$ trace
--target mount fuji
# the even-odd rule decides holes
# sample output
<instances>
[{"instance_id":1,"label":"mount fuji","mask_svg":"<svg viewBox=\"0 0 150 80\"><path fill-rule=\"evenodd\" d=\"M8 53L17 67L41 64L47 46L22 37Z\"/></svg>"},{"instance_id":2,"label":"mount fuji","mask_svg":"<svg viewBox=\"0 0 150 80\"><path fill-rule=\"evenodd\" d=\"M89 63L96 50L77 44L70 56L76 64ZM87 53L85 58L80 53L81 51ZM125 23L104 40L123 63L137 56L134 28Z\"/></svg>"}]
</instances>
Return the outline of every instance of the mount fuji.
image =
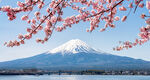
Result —
<instances>
[{"instance_id":1,"label":"mount fuji","mask_svg":"<svg viewBox=\"0 0 150 80\"><path fill-rule=\"evenodd\" d=\"M100 51L97 50L91 47L84 42L78 39L73 39L75 40L71 40L62 45L44 53L34 56L26 58L19 59L10 61L2 62L0 62L0 69L22 69L35 68L40 69L57 70L82 70L91 69L110 70L150 70L150 62L139 59L129 58L131 57L125 57L114 55Z\"/></svg>"}]
</instances>

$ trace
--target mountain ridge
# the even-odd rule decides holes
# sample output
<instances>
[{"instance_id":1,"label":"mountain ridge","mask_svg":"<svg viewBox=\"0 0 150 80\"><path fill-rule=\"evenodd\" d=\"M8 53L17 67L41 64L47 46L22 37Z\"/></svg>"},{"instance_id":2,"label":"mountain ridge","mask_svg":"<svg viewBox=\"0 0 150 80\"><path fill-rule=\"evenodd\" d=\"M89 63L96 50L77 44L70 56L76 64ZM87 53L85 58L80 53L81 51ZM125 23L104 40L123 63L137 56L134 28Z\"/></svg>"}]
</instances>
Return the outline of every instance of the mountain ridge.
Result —
<instances>
[{"instance_id":1,"label":"mountain ridge","mask_svg":"<svg viewBox=\"0 0 150 80\"><path fill-rule=\"evenodd\" d=\"M111 54L100 52L89 46L84 42L80 40L76 39L77 40L72 40L62 45L65 45L65 47L61 45L59 48L56 48L52 49L54 53L50 53L50 51L34 56L26 58L19 59L10 61L2 62L0 62L0 69L20 69L35 68L40 69L59 70L82 70L91 69L110 70L140 70L138 69L150 70L150 62L138 59L136 59L128 57L119 56ZM67 47L68 45L69 47L69 48ZM71 49L70 47L71 45ZM69 50L70 49L72 50Z\"/></svg>"},{"instance_id":2,"label":"mountain ridge","mask_svg":"<svg viewBox=\"0 0 150 80\"><path fill-rule=\"evenodd\" d=\"M97 50L89 46L89 45L82 41L78 39L74 39L72 40L71 40L53 49L48 52L51 53L76 53L83 52L87 53L92 52L99 52Z\"/></svg>"}]
</instances>

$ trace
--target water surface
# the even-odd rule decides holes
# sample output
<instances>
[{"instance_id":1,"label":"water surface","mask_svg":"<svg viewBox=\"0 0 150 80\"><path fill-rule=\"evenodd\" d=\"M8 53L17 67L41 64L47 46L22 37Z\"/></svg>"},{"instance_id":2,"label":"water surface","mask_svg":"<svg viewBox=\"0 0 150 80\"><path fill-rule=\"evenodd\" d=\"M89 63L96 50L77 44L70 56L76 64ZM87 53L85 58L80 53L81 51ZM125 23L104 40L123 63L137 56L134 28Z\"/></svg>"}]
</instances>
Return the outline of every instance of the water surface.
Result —
<instances>
[{"instance_id":1,"label":"water surface","mask_svg":"<svg viewBox=\"0 0 150 80\"><path fill-rule=\"evenodd\" d=\"M39 76L25 75L18 75L14 76L0 76L0 80L150 80L150 76L125 76L127 75L123 76L121 75L122 76L110 75L43 75Z\"/></svg>"}]
</instances>

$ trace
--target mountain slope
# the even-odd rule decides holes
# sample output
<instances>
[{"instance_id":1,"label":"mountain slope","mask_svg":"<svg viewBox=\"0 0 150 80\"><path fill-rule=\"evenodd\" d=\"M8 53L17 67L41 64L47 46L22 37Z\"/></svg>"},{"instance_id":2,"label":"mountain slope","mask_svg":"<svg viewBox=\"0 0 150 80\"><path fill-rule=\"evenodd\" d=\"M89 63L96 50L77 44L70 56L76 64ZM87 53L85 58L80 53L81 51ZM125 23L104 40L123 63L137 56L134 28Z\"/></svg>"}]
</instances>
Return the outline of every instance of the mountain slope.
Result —
<instances>
[{"instance_id":1,"label":"mountain slope","mask_svg":"<svg viewBox=\"0 0 150 80\"><path fill-rule=\"evenodd\" d=\"M49 53L63 53L61 54L66 53L64 54L69 53L74 53L85 52L85 53L98 52L96 50L92 48L84 42L78 39L73 39L75 40L71 40L60 46L49 51Z\"/></svg>"},{"instance_id":2,"label":"mountain slope","mask_svg":"<svg viewBox=\"0 0 150 80\"><path fill-rule=\"evenodd\" d=\"M76 39L77 40L72 40L56 48L42 54L27 58L14 60L13 61L1 62L0 64L0 68L11 69L15 68L13 69L32 68L46 69L55 70L77 70L94 69L102 69L109 70L130 69L149 69L150 71L150 62L142 60L130 58L128 57L124 57L108 54L100 52L96 50L80 40Z\"/></svg>"}]
</instances>

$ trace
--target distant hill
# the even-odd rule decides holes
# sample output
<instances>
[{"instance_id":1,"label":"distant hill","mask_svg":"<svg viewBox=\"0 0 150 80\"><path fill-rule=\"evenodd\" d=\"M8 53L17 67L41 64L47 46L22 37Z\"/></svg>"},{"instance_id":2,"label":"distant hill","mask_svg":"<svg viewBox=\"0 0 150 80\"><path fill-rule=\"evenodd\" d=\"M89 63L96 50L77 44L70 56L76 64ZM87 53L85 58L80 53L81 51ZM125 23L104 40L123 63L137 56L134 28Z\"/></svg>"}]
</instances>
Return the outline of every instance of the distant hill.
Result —
<instances>
[{"instance_id":1,"label":"distant hill","mask_svg":"<svg viewBox=\"0 0 150 80\"><path fill-rule=\"evenodd\" d=\"M70 41L56 48L46 52L32 57L20 59L9 61L4 62L0 62L0 69L21 69L34 68L41 69L58 70L83 70L90 69L109 70L150 70L150 62L138 59L135 59L127 57L123 57L106 53L99 51L91 47L84 42L78 39L75 39Z\"/></svg>"}]
</instances>

